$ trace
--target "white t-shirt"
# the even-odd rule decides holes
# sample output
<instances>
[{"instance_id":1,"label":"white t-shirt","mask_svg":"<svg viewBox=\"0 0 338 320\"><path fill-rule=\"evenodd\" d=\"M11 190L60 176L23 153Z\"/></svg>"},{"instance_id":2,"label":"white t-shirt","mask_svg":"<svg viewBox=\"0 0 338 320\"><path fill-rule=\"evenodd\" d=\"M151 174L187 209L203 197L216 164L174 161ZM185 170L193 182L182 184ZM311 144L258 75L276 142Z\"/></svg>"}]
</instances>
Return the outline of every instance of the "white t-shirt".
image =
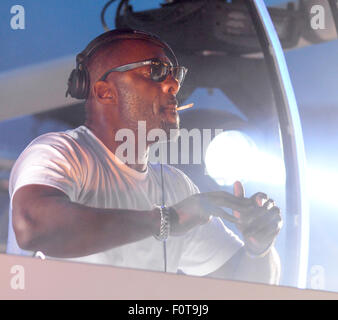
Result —
<instances>
[{"instance_id":1,"label":"white t-shirt","mask_svg":"<svg viewBox=\"0 0 338 320\"><path fill-rule=\"evenodd\" d=\"M160 165L148 164L146 172L139 172L130 168L119 159L85 126L81 126L75 129L61 132L45 134L37 138L25 149L16 162L12 170L9 183L10 203L10 211L9 232L7 250L8 254L31 255L33 252L23 251L18 247L12 225L12 200L15 193L20 187L31 184L38 184L51 186L59 189L69 196L71 201L91 207L102 208L121 208L126 209L149 210L156 205L160 205L162 197ZM224 264L243 244L237 236L224 226L221 220L214 217L208 224L195 228L183 237L170 237L167 241L167 271L172 272L182 271L187 274L196 275L205 275L216 270ZM133 268L162 271L164 267L163 243L153 237L149 237L143 240L91 255L70 260L92 263ZM168 207L200 191L184 173L168 165L163 165L163 173L165 188L165 200Z\"/></svg>"}]
</instances>

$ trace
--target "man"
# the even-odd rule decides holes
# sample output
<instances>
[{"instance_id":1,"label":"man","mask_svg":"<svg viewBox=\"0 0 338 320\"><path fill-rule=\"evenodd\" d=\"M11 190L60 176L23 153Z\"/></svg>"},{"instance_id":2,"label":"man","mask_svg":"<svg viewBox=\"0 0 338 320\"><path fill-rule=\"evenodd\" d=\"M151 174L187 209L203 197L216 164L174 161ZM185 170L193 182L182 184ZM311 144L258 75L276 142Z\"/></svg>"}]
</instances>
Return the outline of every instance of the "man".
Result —
<instances>
[{"instance_id":1,"label":"man","mask_svg":"<svg viewBox=\"0 0 338 320\"><path fill-rule=\"evenodd\" d=\"M152 35L136 31L125 30L108 32L95 39L78 58L77 68L71 74L68 91L72 96L86 99L86 124L78 128L64 132L46 134L35 139L21 154L13 168L10 179L11 212L8 253L25 254L41 251L48 256L118 266L183 273L202 276L207 275L226 278L278 283L280 269L279 257L272 245L281 227L280 211L266 195L259 193L249 199L244 198L244 190L239 182L234 187L236 198L222 192L199 194L196 186L180 171L170 166L149 165L148 160L149 142L136 146L135 162L123 163L115 154L123 142L115 138L121 130L130 129L138 142L138 121L145 121L147 133L154 128L168 132L179 127L176 97L186 70L178 66L168 46ZM210 214L226 217L230 216L220 207L229 207L229 200L234 211L234 220L242 233L245 245L217 218L210 218Z\"/></svg>"}]
</instances>

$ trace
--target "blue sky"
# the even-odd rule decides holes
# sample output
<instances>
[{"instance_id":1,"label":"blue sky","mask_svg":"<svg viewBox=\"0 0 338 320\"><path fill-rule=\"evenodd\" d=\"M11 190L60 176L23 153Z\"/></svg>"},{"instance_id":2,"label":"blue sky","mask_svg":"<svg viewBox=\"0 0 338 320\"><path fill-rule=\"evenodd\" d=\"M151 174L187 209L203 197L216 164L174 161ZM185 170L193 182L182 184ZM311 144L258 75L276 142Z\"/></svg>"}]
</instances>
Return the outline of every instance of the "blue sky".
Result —
<instances>
[{"instance_id":1,"label":"blue sky","mask_svg":"<svg viewBox=\"0 0 338 320\"><path fill-rule=\"evenodd\" d=\"M73 1L65 0L47 0L43 1L39 0L23 0L19 1L7 0L1 0L0 7L0 36L4 44L0 54L0 71L16 68L31 64L49 60L62 56L74 53L81 51L87 42L98 34L102 32L102 28L99 19L100 11L106 0L77 0ZM15 4L21 4L25 9L25 18L26 28L23 30L12 30L10 26L10 20L12 16L9 9Z\"/></svg>"}]
</instances>

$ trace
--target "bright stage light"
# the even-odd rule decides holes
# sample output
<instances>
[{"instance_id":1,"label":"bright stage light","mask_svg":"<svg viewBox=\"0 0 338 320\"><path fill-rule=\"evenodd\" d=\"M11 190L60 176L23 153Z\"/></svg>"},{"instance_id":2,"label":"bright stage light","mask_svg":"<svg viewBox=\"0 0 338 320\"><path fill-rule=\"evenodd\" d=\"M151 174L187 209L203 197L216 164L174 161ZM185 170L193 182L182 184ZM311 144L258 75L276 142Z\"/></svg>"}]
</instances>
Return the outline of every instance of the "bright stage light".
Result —
<instances>
[{"instance_id":1,"label":"bright stage light","mask_svg":"<svg viewBox=\"0 0 338 320\"><path fill-rule=\"evenodd\" d=\"M338 208L338 202L337 191L338 171L334 168L326 167L318 165L308 165L308 178L310 183L308 185L308 191L310 198L318 203L322 203L323 207Z\"/></svg>"},{"instance_id":2,"label":"bright stage light","mask_svg":"<svg viewBox=\"0 0 338 320\"><path fill-rule=\"evenodd\" d=\"M265 151L260 150L249 136L239 131L224 131L216 136L208 146L205 157L205 161L207 172L219 185L225 185L230 186L237 180L244 182L258 182L273 186L285 186L285 169L283 159ZM311 183L308 184L308 191L312 202L316 203L320 203L326 207L338 208L338 198L336 195L336 184L338 180L338 170L319 165L309 165L307 171Z\"/></svg>"},{"instance_id":3,"label":"bright stage light","mask_svg":"<svg viewBox=\"0 0 338 320\"><path fill-rule=\"evenodd\" d=\"M244 182L249 180L252 169L252 161L247 161L257 154L255 143L248 137L248 136L238 131L225 131L219 134L212 140L207 149L205 157L205 161L207 172L219 185L232 185L237 179Z\"/></svg>"},{"instance_id":4,"label":"bright stage light","mask_svg":"<svg viewBox=\"0 0 338 320\"><path fill-rule=\"evenodd\" d=\"M252 181L276 185L280 185L285 183L285 170L283 160L274 155L259 151L256 145L252 139L242 132L233 130L234 131L225 131L215 137L208 146L205 157L205 161L207 173L220 185L231 185L238 180L244 182Z\"/></svg>"}]
</instances>

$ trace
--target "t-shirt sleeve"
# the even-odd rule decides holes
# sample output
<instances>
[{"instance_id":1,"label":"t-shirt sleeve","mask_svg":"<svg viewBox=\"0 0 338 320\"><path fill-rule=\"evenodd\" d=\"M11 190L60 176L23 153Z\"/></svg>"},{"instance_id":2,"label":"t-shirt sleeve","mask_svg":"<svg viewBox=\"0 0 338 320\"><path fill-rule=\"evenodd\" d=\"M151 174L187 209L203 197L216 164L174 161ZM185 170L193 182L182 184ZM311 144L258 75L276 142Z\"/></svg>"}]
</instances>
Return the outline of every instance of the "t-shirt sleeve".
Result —
<instances>
[{"instance_id":1,"label":"t-shirt sleeve","mask_svg":"<svg viewBox=\"0 0 338 320\"><path fill-rule=\"evenodd\" d=\"M37 184L49 186L56 188L64 192L72 201L76 200L78 193L81 188L81 179L82 173L81 166L77 160L76 153L70 137L57 133L49 133L35 139L21 154L14 165L10 176L9 187L10 199L12 200L15 193L18 189L26 185Z\"/></svg>"},{"instance_id":2,"label":"t-shirt sleeve","mask_svg":"<svg viewBox=\"0 0 338 320\"><path fill-rule=\"evenodd\" d=\"M185 237L183 249L178 269L187 274L199 276L204 276L217 270L224 264L243 246L243 242L228 228L224 224L220 218L213 217L208 223L194 229Z\"/></svg>"}]
</instances>

